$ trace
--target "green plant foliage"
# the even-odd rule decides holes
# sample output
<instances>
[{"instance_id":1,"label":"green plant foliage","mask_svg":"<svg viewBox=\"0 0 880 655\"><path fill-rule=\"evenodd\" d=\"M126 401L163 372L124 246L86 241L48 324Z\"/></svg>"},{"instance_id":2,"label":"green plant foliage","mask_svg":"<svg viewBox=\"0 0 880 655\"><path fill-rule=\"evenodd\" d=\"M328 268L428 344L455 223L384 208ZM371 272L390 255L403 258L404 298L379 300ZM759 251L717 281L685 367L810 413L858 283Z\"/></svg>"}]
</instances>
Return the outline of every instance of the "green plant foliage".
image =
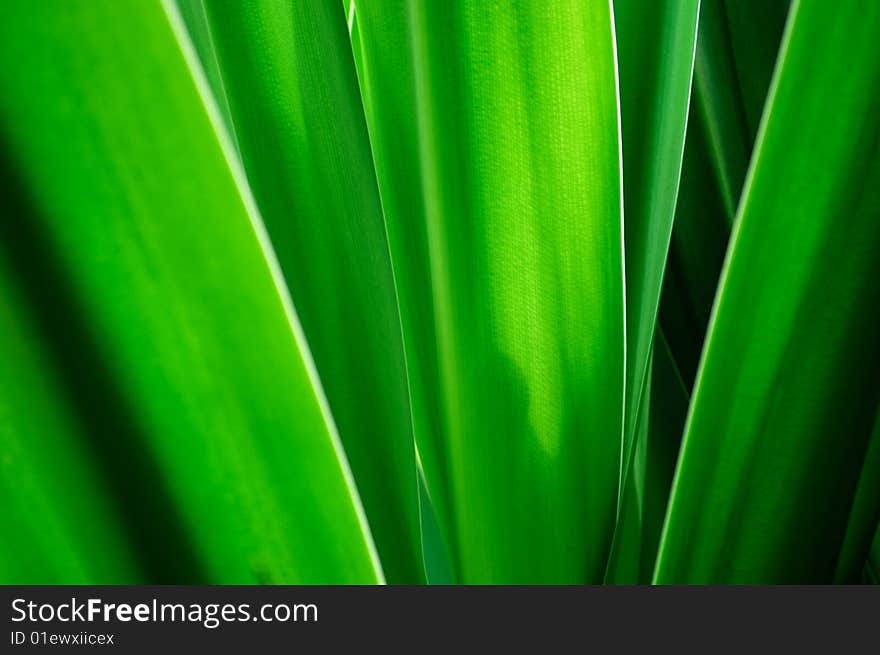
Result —
<instances>
[{"instance_id":1,"label":"green plant foliage","mask_svg":"<svg viewBox=\"0 0 880 655\"><path fill-rule=\"evenodd\" d=\"M434 363L419 368L435 375L422 395L436 424L416 434L429 492L447 499L445 523L459 578L463 582L600 581L613 526L621 448L623 376L623 325L620 169L614 47L610 8L603 3L557 2L552 9L517 5L486 20L479 3L423 3L356 6L362 49L362 76L374 143L402 135L390 126L409 123L403 134L416 140L404 149L411 158L403 164L421 192L420 213L386 212L397 278L426 283L412 290L430 303L432 327L424 332L404 315L405 339ZM385 117L369 84L385 74L379 85L399 85L410 114ZM408 60L379 36L397 28L411 44ZM424 256L410 272L411 253L402 255L408 231L415 231ZM398 61L376 63L387 53Z\"/></svg>"},{"instance_id":2,"label":"green plant foliage","mask_svg":"<svg viewBox=\"0 0 880 655\"><path fill-rule=\"evenodd\" d=\"M177 41L183 24L158 3L125 4L107 0L52 5L24 1L7 3L0 31L0 60L17 63L0 71L0 121L9 174L18 176L15 203L4 203L4 291L18 296L8 307L11 336L33 326L22 350L3 342L16 356L8 378L33 385L3 396L3 440L24 452L18 460L4 453L3 488L18 494L65 465L52 445L73 450L77 467L66 472L69 487L47 484L42 495L54 526L46 531L41 512L16 512L4 519L3 534L31 534L4 542L4 562L27 558L29 549L56 549L53 533L77 521L81 505L92 506L86 519L95 524L107 512L105 545L76 525L58 541L55 569L5 568L10 582L58 581L373 582L382 579L369 534L302 334L243 176L230 161L230 146L217 137L218 111L204 104L205 79L195 81L186 58L196 56ZM90 503L97 489L104 489L107 503Z\"/></svg>"},{"instance_id":3,"label":"green plant foliage","mask_svg":"<svg viewBox=\"0 0 880 655\"><path fill-rule=\"evenodd\" d=\"M629 0L618 0L614 5L618 45L624 168L627 319L627 413L624 450L624 477L630 461L639 411L638 403L646 377L676 203L684 143L697 34L698 0L646 3Z\"/></svg>"},{"instance_id":4,"label":"green plant foliage","mask_svg":"<svg viewBox=\"0 0 880 655\"><path fill-rule=\"evenodd\" d=\"M701 5L691 105L677 206L660 316L677 363L689 389L692 387L733 219L780 42L787 12L789 0L702 0Z\"/></svg>"},{"instance_id":5,"label":"green plant foliage","mask_svg":"<svg viewBox=\"0 0 880 655\"><path fill-rule=\"evenodd\" d=\"M220 67L221 81L214 94L226 94L242 160L300 318L347 453L389 581L399 583L423 583L415 457L400 322L382 211L343 9L331 3L282 3L272 0L244 4L205 0L206 18Z\"/></svg>"},{"instance_id":6,"label":"green plant foliage","mask_svg":"<svg viewBox=\"0 0 880 655\"><path fill-rule=\"evenodd\" d=\"M625 423L621 483L622 492L618 529L629 527L630 536L616 535L605 580L637 580L641 547L640 540L642 503L636 488L643 483L644 467L636 474L640 479L630 479L633 459L648 431L647 408L641 409L641 401L650 399L648 369L664 271L674 216L690 95L699 6L696 0L666 2L649 4L620 0L614 4L621 94L620 109L622 124L625 203L627 370ZM623 516L634 511L638 516Z\"/></svg>"},{"instance_id":7,"label":"green plant foliage","mask_svg":"<svg viewBox=\"0 0 880 655\"><path fill-rule=\"evenodd\" d=\"M876 221L880 205L880 159L876 155L879 136L873 102L880 87L880 61L874 56L880 9L838 8L831 26L821 3L799 2L794 5L737 218L693 398L657 566L657 582L801 582L832 577L876 411L880 381L880 317L875 300L880 236ZM826 56L826 52L848 52L846 61ZM829 88L837 90L832 102L826 93Z\"/></svg>"},{"instance_id":8,"label":"green plant foliage","mask_svg":"<svg viewBox=\"0 0 880 655\"><path fill-rule=\"evenodd\" d=\"M877 583L880 570L880 146L880 5L799 0L554 0L531 2L388 0L155 0L9 0L0 23L0 170L6 183L0 216L0 583L424 584Z\"/></svg>"},{"instance_id":9,"label":"green plant foliage","mask_svg":"<svg viewBox=\"0 0 880 655\"><path fill-rule=\"evenodd\" d=\"M167 575L132 553L128 543L125 507L120 506L121 491L112 478L102 485L100 473L102 460L92 456L87 396L78 398L65 391L65 369L55 364L52 342L40 333L49 327L48 322L62 316L36 311L29 301L29 290L15 283L22 277L5 247L0 262L0 326L3 349L3 365L0 369L3 392L0 429L3 451L0 463L0 496L3 500L2 531L7 537L0 552L0 581L7 582L86 584L95 581L126 581L137 584ZM16 234L9 229L11 212L27 209L7 195L2 214L2 242L9 245ZM71 348L80 344L61 338L58 346ZM82 371L84 362L70 359L68 365ZM98 557L91 545L100 542L105 553ZM181 570L177 572L184 580L192 573ZM140 517L129 526L137 530ZM5 180L11 171L3 165Z\"/></svg>"},{"instance_id":10,"label":"green plant foliage","mask_svg":"<svg viewBox=\"0 0 880 655\"><path fill-rule=\"evenodd\" d=\"M648 584L652 577L674 473L680 450L682 431L689 402L688 393L663 331L658 329L655 339L653 366L653 383L651 389L649 428L645 459L646 463L642 520L641 550L638 583Z\"/></svg>"},{"instance_id":11,"label":"green plant foliage","mask_svg":"<svg viewBox=\"0 0 880 655\"><path fill-rule=\"evenodd\" d=\"M405 0L392 0L382 3L350 3L348 13L350 17L352 45L370 137L396 279L406 354L414 432L431 492L431 504L454 572L458 570L458 557L452 546L456 541L447 460L443 443L443 427L437 333L427 229L424 219L426 208L422 190L413 50L410 46L408 8Z\"/></svg>"}]
</instances>

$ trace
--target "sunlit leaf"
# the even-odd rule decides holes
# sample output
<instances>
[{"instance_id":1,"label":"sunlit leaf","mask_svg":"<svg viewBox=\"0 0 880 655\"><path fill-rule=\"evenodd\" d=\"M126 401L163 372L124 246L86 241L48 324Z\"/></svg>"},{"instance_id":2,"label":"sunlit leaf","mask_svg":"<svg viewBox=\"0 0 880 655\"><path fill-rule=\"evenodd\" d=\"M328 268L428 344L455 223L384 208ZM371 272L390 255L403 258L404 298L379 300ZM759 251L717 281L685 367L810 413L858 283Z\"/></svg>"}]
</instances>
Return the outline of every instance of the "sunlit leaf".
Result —
<instances>
[{"instance_id":1,"label":"sunlit leaf","mask_svg":"<svg viewBox=\"0 0 880 655\"><path fill-rule=\"evenodd\" d=\"M569 582L601 580L613 526L620 464L624 374L621 191L614 43L609 5L566 1L548 7L519 4L356 2L361 54L360 76L399 289L410 368L417 441L428 485L461 582Z\"/></svg>"},{"instance_id":2,"label":"sunlit leaf","mask_svg":"<svg viewBox=\"0 0 880 655\"><path fill-rule=\"evenodd\" d=\"M16 197L4 204L3 291L18 299L7 305L12 335L34 324L23 350L3 356L16 367L43 366L44 370L3 374L29 385L20 396L38 398L36 406L3 394L4 441L26 451L19 460L4 460L4 490L28 483L37 462L51 465L38 473L49 478L62 463L56 454L40 452L59 444L74 451L76 468L63 474L77 480L63 491L47 486L44 498L61 531L98 489L105 488L109 507L93 506L90 522L110 512L106 532L87 535L77 528L56 542L53 530L39 528L40 515L12 514L12 523L35 522L22 532L3 525L5 559L32 549L70 548L75 554L47 561L83 567L66 572L14 569L4 581L41 582L86 578L92 582L375 582L383 579L363 514L311 357L258 212L214 103L179 14L172 3L122 3L111 0L49 4L23 0L6 3L0 30L0 61L16 63L0 68L0 132ZM51 431L47 440L22 437ZM85 557L107 559L109 564L80 561ZM123 534L130 553L118 552ZM139 563L141 575L130 569L129 560Z\"/></svg>"},{"instance_id":3,"label":"sunlit leaf","mask_svg":"<svg viewBox=\"0 0 880 655\"><path fill-rule=\"evenodd\" d=\"M242 160L299 314L363 501L388 580L399 584L423 582L415 456L400 320L382 211L343 8L335 3L282 3L272 0L246 4L203 0Z\"/></svg>"}]
</instances>

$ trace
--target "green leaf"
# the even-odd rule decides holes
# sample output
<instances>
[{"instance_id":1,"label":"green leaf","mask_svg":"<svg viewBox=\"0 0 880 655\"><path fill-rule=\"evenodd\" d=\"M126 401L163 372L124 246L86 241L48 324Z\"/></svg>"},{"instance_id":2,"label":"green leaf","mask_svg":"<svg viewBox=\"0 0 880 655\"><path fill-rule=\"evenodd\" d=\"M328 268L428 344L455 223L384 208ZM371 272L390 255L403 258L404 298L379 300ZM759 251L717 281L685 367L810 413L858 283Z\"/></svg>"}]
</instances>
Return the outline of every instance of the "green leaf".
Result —
<instances>
[{"instance_id":1,"label":"green leaf","mask_svg":"<svg viewBox=\"0 0 880 655\"><path fill-rule=\"evenodd\" d=\"M624 492L624 498L611 551L605 582L616 584L649 584L653 573L661 531L665 517L672 481L680 447L689 398L662 329L658 325L646 385L643 389L647 396L641 402L633 464Z\"/></svg>"},{"instance_id":2,"label":"green leaf","mask_svg":"<svg viewBox=\"0 0 880 655\"><path fill-rule=\"evenodd\" d=\"M455 574L458 570L458 557L453 545L457 542L444 444L442 410L435 313L432 297L431 259L429 255L420 163L413 52L409 37L409 15L405 0L357 3L353 0L348 14L352 17L352 45L370 137L391 252L404 336L414 434L420 450L432 507Z\"/></svg>"},{"instance_id":3,"label":"green leaf","mask_svg":"<svg viewBox=\"0 0 880 655\"><path fill-rule=\"evenodd\" d=\"M347 464L297 318L256 207L201 70L181 19L173 3L122 3L111 0L42 5L22 0L6 3L0 30L0 72L0 132L25 210L4 209L5 288L20 284L18 305L41 317L41 329L30 334L32 355L17 365L40 364L27 381L47 413L31 414L29 404L3 400L4 446L11 434L56 433L45 440L18 440L28 457L4 465L4 488L27 494L32 462L60 462L44 450L86 435L92 444L81 443L76 472L83 482L47 496L54 514L69 523L84 505L97 522L104 510L92 501L95 487L109 488L119 514L133 513L127 535L132 557L140 557L149 582L283 583L376 582L383 578ZM75 542L76 551L114 564L89 563L85 573L69 573L92 582L133 582L114 534L104 544L77 530L60 537L33 524L29 532L7 532L6 553L67 548L66 541ZM59 424L74 403L82 414L79 432ZM88 482L93 468L102 479Z\"/></svg>"},{"instance_id":4,"label":"green leaf","mask_svg":"<svg viewBox=\"0 0 880 655\"><path fill-rule=\"evenodd\" d=\"M615 0L614 7L619 59L624 175L626 273L627 358L626 427L624 439L624 485L634 446L636 426L651 350L678 191L690 96L700 0L676 0L648 3L631 0Z\"/></svg>"},{"instance_id":5,"label":"green leaf","mask_svg":"<svg viewBox=\"0 0 880 655\"><path fill-rule=\"evenodd\" d=\"M648 372L663 279L677 198L687 122L700 1L692 0L644 4L627 0L617 0L614 5L616 30L620 61L621 112L624 168L627 319L627 393L620 514L605 581L638 582L641 547L642 501L637 501L635 487L644 483L644 471L638 474L640 481L630 480L630 470L637 451L647 448L638 439L646 439L649 427L647 409L641 409L641 400L650 398Z\"/></svg>"},{"instance_id":6,"label":"green leaf","mask_svg":"<svg viewBox=\"0 0 880 655\"><path fill-rule=\"evenodd\" d=\"M734 215L770 79L781 33L790 0L705 0L701 12L700 31L695 66L695 88L701 119L705 125L726 212L731 222Z\"/></svg>"},{"instance_id":7,"label":"green leaf","mask_svg":"<svg viewBox=\"0 0 880 655\"><path fill-rule=\"evenodd\" d=\"M638 584L642 546L644 498L644 485L647 465L646 450L648 443L649 418L652 374L652 365L649 361L646 383L642 387L643 397L638 404L640 413L637 421L632 458L629 469L629 474L624 482L618 515L603 582L605 584Z\"/></svg>"},{"instance_id":8,"label":"green leaf","mask_svg":"<svg viewBox=\"0 0 880 655\"><path fill-rule=\"evenodd\" d=\"M419 490L421 525L421 530L427 582L432 585L450 585L455 583L445 544L441 535L435 512L432 505L423 475L419 475Z\"/></svg>"},{"instance_id":9,"label":"green leaf","mask_svg":"<svg viewBox=\"0 0 880 655\"><path fill-rule=\"evenodd\" d=\"M356 9L361 50L360 76L403 312L417 440L429 490L460 582L580 582L601 580L613 530L621 456L624 365L621 192L614 42L609 4L569 1L551 5L488 5L484 3L358 2Z\"/></svg>"},{"instance_id":10,"label":"green leaf","mask_svg":"<svg viewBox=\"0 0 880 655\"><path fill-rule=\"evenodd\" d=\"M238 148L227 95L219 64L214 38L211 32L205 8L205 0L174 0L185 24L214 97L223 119L225 127Z\"/></svg>"},{"instance_id":11,"label":"green leaf","mask_svg":"<svg viewBox=\"0 0 880 655\"><path fill-rule=\"evenodd\" d=\"M880 6L828 6L820 3L794 2L735 226L694 394L655 575L656 582L790 582L831 580L877 409L880 380L880 316L877 292L880 198L880 160L875 156L880 142L874 100L880 92L880 64L875 51L880 34Z\"/></svg>"},{"instance_id":12,"label":"green leaf","mask_svg":"<svg viewBox=\"0 0 880 655\"><path fill-rule=\"evenodd\" d=\"M676 465L678 459L689 401L688 393L677 367L663 330L658 327L654 345L651 384L649 427L645 456L646 464L643 499L641 546L639 584L649 584L652 577Z\"/></svg>"},{"instance_id":13,"label":"green leaf","mask_svg":"<svg viewBox=\"0 0 880 655\"><path fill-rule=\"evenodd\" d=\"M724 47L729 48L735 68L735 77L728 80L737 86L736 97L741 104L744 132L747 136L750 151L757 133L788 13L792 0L705 0L717 13L724 12L724 17L718 16L716 20L723 21L725 28L722 38L725 42Z\"/></svg>"},{"instance_id":14,"label":"green leaf","mask_svg":"<svg viewBox=\"0 0 880 655\"><path fill-rule=\"evenodd\" d=\"M87 584L95 581L141 583L164 578L163 541L155 551L148 548L154 538L167 537L168 522L160 522L156 532L145 530L151 510L160 510L161 496L152 494L129 509L121 505L126 478L115 474L116 466L103 456L114 445L113 436L94 428L93 418L110 425L117 414L93 401L85 386L65 390L65 370L55 360L66 360L67 370L84 365L65 346L79 346L74 340L76 322L56 296L39 307L28 302L28 288L17 266L21 257L41 257L40 253L26 251L26 243L15 247L14 216L26 217L27 208L12 186L13 173L4 159L0 170L9 185L0 214L0 348L2 354L0 412L0 501L3 507L0 522L4 540L0 555L0 582L7 584ZM143 538L145 553L135 554L127 536L130 529ZM44 263L27 278L34 283L51 282L41 273L48 269ZM176 570L181 579L191 579L194 571ZM94 544L101 544L101 556L96 556ZM39 334L52 329L58 334ZM107 436L106 443L93 439ZM108 473L108 480L102 480L102 472Z\"/></svg>"},{"instance_id":15,"label":"green leaf","mask_svg":"<svg viewBox=\"0 0 880 655\"><path fill-rule=\"evenodd\" d=\"M692 99L673 234L661 302L661 322L688 388L692 387L713 301L742 184L781 38L789 0L702 0Z\"/></svg>"},{"instance_id":16,"label":"green leaf","mask_svg":"<svg viewBox=\"0 0 880 655\"><path fill-rule=\"evenodd\" d=\"M729 225L718 180L713 172L711 156L703 124L692 100L692 119L689 123L682 166L681 185L661 298L659 322L662 326L675 360L688 389L692 388L707 326L729 238Z\"/></svg>"},{"instance_id":17,"label":"green leaf","mask_svg":"<svg viewBox=\"0 0 880 655\"><path fill-rule=\"evenodd\" d=\"M343 7L336 3L282 3L272 0L244 4L205 0L207 15L245 169L296 306L354 474L389 582L414 584L425 581L421 552L416 465L401 327L384 222Z\"/></svg>"}]
</instances>

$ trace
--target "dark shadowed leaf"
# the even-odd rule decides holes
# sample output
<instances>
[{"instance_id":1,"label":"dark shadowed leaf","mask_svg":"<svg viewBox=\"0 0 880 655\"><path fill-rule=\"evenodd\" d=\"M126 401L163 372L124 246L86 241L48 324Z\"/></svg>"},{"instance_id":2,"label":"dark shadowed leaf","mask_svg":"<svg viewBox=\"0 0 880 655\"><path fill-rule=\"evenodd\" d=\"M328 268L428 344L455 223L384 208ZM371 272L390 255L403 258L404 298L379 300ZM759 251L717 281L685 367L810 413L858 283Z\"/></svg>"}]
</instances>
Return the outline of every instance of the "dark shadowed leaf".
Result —
<instances>
[{"instance_id":1,"label":"dark shadowed leaf","mask_svg":"<svg viewBox=\"0 0 880 655\"><path fill-rule=\"evenodd\" d=\"M880 91L880 63L874 50L880 35L880 6L830 6L800 1L793 5L783 46L735 226L693 398L655 574L657 582L793 582L832 579L877 409L880 380L880 298L877 294L880 200L880 139L873 100Z\"/></svg>"}]
</instances>

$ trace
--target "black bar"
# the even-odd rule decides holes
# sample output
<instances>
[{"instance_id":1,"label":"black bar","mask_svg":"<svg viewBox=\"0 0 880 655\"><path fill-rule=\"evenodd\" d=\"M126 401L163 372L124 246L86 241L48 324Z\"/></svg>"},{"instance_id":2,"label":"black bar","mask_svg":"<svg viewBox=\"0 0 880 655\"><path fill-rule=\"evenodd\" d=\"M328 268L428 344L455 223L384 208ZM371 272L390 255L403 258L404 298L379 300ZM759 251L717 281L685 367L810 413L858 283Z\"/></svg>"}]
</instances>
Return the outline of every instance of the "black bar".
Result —
<instances>
[{"instance_id":1,"label":"black bar","mask_svg":"<svg viewBox=\"0 0 880 655\"><path fill-rule=\"evenodd\" d=\"M0 652L25 652L37 649L97 648L117 652L202 652L214 648L268 652L332 652L353 648L417 651L469 651L478 646L544 652L626 651L645 648L714 650L718 647L749 649L770 647L824 649L837 652L876 642L877 618L880 614L880 587L321 587L299 586L250 587L164 586L9 586L1 588L6 630L0 641ZM65 620L76 609L78 621L58 621L57 610ZM99 635L113 635L111 644L99 645ZM88 621L89 599L93 599L94 613ZM182 620L180 608L181 604L188 619Z\"/></svg>"}]
</instances>

